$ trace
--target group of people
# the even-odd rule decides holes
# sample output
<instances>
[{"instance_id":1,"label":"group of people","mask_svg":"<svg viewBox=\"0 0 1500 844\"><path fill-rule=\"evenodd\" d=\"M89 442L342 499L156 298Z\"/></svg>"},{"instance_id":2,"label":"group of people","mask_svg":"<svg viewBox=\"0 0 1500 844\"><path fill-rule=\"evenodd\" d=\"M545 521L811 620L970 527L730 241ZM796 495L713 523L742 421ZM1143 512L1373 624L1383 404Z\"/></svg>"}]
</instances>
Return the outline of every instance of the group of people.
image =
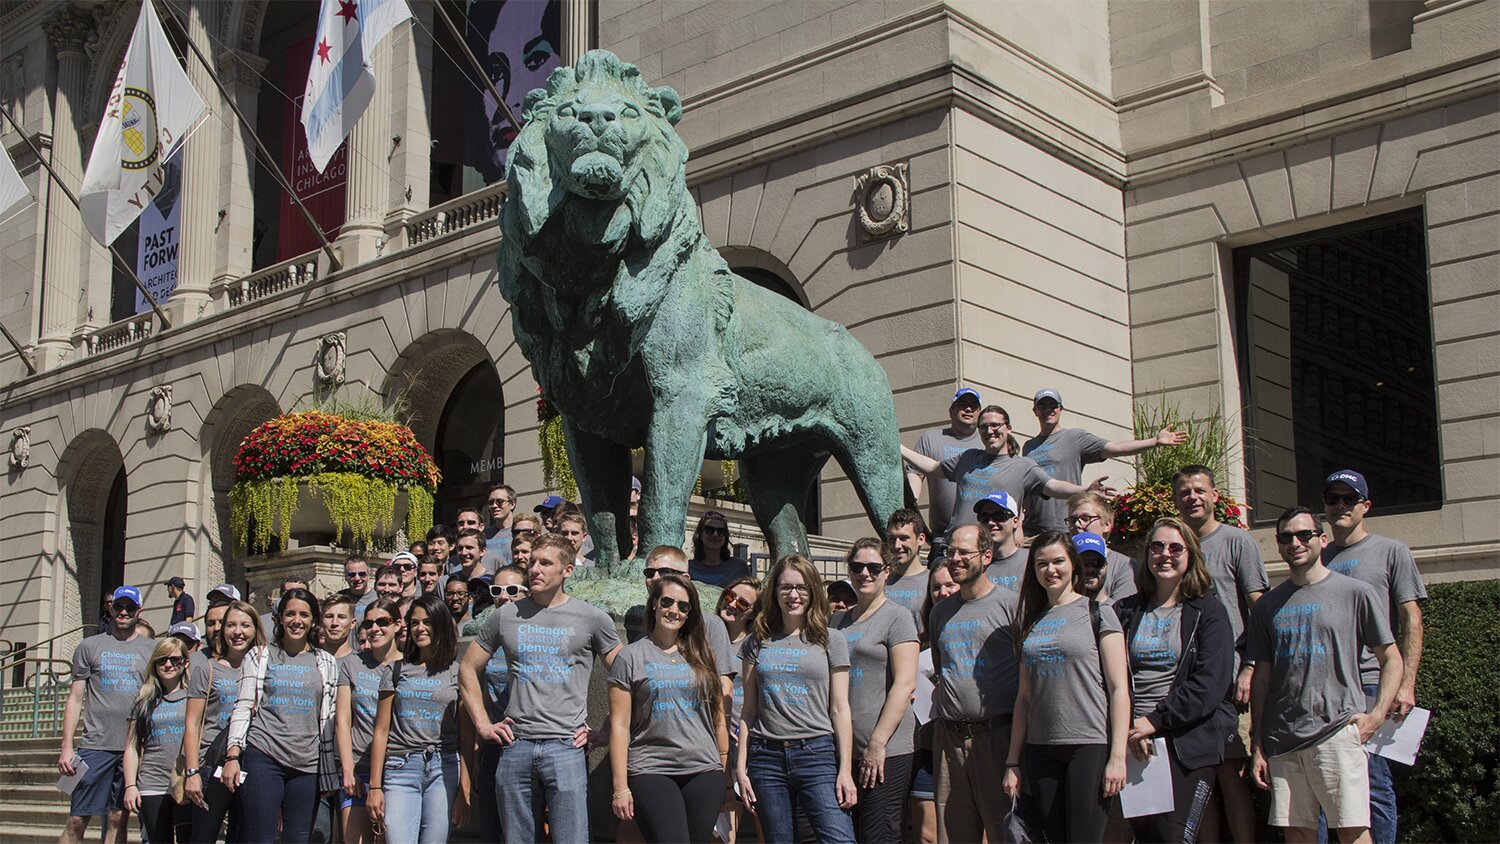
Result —
<instances>
[{"instance_id":1,"label":"group of people","mask_svg":"<svg viewBox=\"0 0 1500 844\"><path fill-rule=\"evenodd\" d=\"M367 559L351 557L344 568L349 589L321 600L292 578L265 619L226 585L211 591L201 648L186 634L151 641L138 627L140 591L126 585L112 595L110 630L79 645L58 768L82 774L64 841L80 841L89 816L108 814L117 833L127 810L139 814L146 841L307 841L334 808L342 841L438 842L473 819L486 841L590 841L588 748L605 746L619 841L999 842L1025 826L1053 841L1255 841L1251 785L1271 790L1271 820L1291 840L1394 841L1397 815L1387 763L1361 746L1385 719L1410 710L1421 649L1422 581L1404 544L1365 531L1371 492L1360 473L1344 469L1328 477L1321 509L1291 508L1276 520L1275 541L1291 577L1272 589L1257 544L1245 530L1216 521L1217 484L1209 468L1185 465L1171 482L1178 515L1152 524L1137 560L1107 547L1115 515L1102 479L1081 485L1082 465L1180 440L1170 428L1151 440L1111 443L1061 426L1058 392L1039 392L1033 409L1044 431L1022 447L1011 438L1008 415L960 389L952 406L953 424L907 454L915 493L928 482L947 531L935 539L918 511L897 510L880 537L856 540L845 556L839 607L815 562L795 554L776 559L762 580L731 554L727 519L709 512L693 531L692 552L664 545L639 558L647 599L624 618L625 642L611 616L567 592L566 581L589 560L586 529L564 501L548 499L536 517L515 515L514 490L495 488L487 526L473 509L372 573ZM1172 810L1125 820L1119 807L1128 761L1157 755L1171 768ZM607 717L589 724L589 682L597 661L607 675ZM978 434L977 446L931 455L933 442ZM75 746L72 724L83 706L85 738Z\"/></svg>"}]
</instances>

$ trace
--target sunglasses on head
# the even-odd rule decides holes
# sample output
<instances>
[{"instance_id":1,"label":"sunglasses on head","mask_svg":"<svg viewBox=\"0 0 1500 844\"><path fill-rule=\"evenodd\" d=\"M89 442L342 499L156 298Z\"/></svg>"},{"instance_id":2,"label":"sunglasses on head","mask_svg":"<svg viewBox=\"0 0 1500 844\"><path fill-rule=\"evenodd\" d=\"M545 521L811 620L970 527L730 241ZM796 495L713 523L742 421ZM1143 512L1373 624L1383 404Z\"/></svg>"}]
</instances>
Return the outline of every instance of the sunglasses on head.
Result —
<instances>
[{"instance_id":1,"label":"sunglasses on head","mask_svg":"<svg viewBox=\"0 0 1500 844\"><path fill-rule=\"evenodd\" d=\"M1336 506L1340 504L1353 507L1365 499L1357 493L1330 493L1324 493L1323 499L1326 506Z\"/></svg>"},{"instance_id":2,"label":"sunglasses on head","mask_svg":"<svg viewBox=\"0 0 1500 844\"><path fill-rule=\"evenodd\" d=\"M885 563L881 562L851 562L847 565L851 573L856 575L866 573L872 576L878 576L886 567Z\"/></svg>"},{"instance_id":3,"label":"sunglasses on head","mask_svg":"<svg viewBox=\"0 0 1500 844\"><path fill-rule=\"evenodd\" d=\"M1301 530L1299 531L1284 531L1275 533L1275 538L1278 544L1283 545L1287 545L1291 544L1294 538L1303 545L1309 544L1311 539L1319 535L1318 531L1312 530Z\"/></svg>"},{"instance_id":4,"label":"sunglasses on head","mask_svg":"<svg viewBox=\"0 0 1500 844\"><path fill-rule=\"evenodd\" d=\"M499 585L491 584L489 587L489 592L492 598L498 598L502 597L515 598L527 595L529 592L529 587L518 584L509 584Z\"/></svg>"},{"instance_id":5,"label":"sunglasses on head","mask_svg":"<svg viewBox=\"0 0 1500 844\"><path fill-rule=\"evenodd\" d=\"M692 607L691 602L673 599L668 596L663 595L658 598L657 604L660 609L671 609L675 607L678 611L686 615L690 614Z\"/></svg>"},{"instance_id":6,"label":"sunglasses on head","mask_svg":"<svg viewBox=\"0 0 1500 844\"><path fill-rule=\"evenodd\" d=\"M1168 543L1161 541L1153 541L1148 544L1148 549L1151 553L1159 555L1165 554L1169 552L1171 556L1178 556L1186 552L1187 549L1185 545L1176 542Z\"/></svg>"},{"instance_id":7,"label":"sunglasses on head","mask_svg":"<svg viewBox=\"0 0 1500 844\"><path fill-rule=\"evenodd\" d=\"M386 628L395 624L394 619L386 618L367 618L360 623L360 630L368 630L375 626Z\"/></svg>"}]
</instances>

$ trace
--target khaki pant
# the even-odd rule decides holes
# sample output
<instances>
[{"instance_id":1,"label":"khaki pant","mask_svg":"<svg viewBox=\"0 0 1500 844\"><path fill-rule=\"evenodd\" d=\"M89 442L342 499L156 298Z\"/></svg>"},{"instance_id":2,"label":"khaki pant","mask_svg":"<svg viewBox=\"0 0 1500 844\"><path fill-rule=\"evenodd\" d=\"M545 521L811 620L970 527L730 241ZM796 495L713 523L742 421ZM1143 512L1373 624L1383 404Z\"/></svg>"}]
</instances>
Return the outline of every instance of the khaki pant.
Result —
<instances>
[{"instance_id":1,"label":"khaki pant","mask_svg":"<svg viewBox=\"0 0 1500 844\"><path fill-rule=\"evenodd\" d=\"M978 844L987 832L989 841L999 842L1003 818L1010 810L1011 802L1002 787L1010 741L1011 723L1009 715L984 724L969 724L938 720L934 733L934 759L936 771L935 797L937 812L938 841L942 844Z\"/></svg>"}]
</instances>

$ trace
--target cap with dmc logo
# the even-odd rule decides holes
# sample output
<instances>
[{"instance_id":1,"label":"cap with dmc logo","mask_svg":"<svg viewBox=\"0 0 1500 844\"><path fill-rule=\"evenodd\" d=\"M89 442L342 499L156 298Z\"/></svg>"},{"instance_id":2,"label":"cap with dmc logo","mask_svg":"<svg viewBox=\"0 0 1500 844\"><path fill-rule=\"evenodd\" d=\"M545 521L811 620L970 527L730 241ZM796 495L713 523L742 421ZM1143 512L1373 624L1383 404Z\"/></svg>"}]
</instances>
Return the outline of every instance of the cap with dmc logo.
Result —
<instances>
[{"instance_id":1,"label":"cap with dmc logo","mask_svg":"<svg viewBox=\"0 0 1500 844\"><path fill-rule=\"evenodd\" d=\"M1037 392L1034 397L1034 404L1039 403L1045 399L1050 399L1056 402L1061 407L1063 404L1060 394L1057 390L1050 388L1046 388Z\"/></svg>"},{"instance_id":2,"label":"cap with dmc logo","mask_svg":"<svg viewBox=\"0 0 1500 844\"><path fill-rule=\"evenodd\" d=\"M1107 545L1104 539L1098 534L1087 532L1082 532L1072 537L1073 547L1078 554L1095 553L1103 557L1107 557Z\"/></svg>"},{"instance_id":3,"label":"cap with dmc logo","mask_svg":"<svg viewBox=\"0 0 1500 844\"><path fill-rule=\"evenodd\" d=\"M170 626L168 630L168 635L174 635L181 636L194 643L200 643L202 639L197 627L193 624L189 622L180 622Z\"/></svg>"},{"instance_id":4,"label":"cap with dmc logo","mask_svg":"<svg viewBox=\"0 0 1500 844\"><path fill-rule=\"evenodd\" d=\"M982 403L982 399L977 391L971 388L963 387L956 391L950 404L955 404L965 398L971 398L977 403Z\"/></svg>"},{"instance_id":5,"label":"cap with dmc logo","mask_svg":"<svg viewBox=\"0 0 1500 844\"><path fill-rule=\"evenodd\" d=\"M136 587L128 585L123 585L114 590L111 599L111 603L124 599L129 600L139 607L142 603L140 591Z\"/></svg>"},{"instance_id":6,"label":"cap with dmc logo","mask_svg":"<svg viewBox=\"0 0 1500 844\"><path fill-rule=\"evenodd\" d=\"M974 512L979 512L980 505L987 502L999 507L1015 516L1019 514L1020 510L1012 496L1003 490L996 490L974 504Z\"/></svg>"},{"instance_id":7,"label":"cap with dmc logo","mask_svg":"<svg viewBox=\"0 0 1500 844\"><path fill-rule=\"evenodd\" d=\"M1329 475L1325 482L1324 489L1325 493L1334 483L1345 483L1363 498L1369 498L1367 482L1363 474L1347 469L1341 469Z\"/></svg>"}]
</instances>

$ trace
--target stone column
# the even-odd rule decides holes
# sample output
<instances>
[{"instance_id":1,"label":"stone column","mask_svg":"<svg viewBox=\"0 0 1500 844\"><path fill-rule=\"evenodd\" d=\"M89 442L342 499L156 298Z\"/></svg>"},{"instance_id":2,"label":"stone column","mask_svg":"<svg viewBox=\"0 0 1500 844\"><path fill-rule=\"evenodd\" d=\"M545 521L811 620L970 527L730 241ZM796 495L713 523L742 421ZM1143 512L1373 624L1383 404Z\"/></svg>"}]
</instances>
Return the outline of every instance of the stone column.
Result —
<instances>
[{"instance_id":1,"label":"stone column","mask_svg":"<svg viewBox=\"0 0 1500 844\"><path fill-rule=\"evenodd\" d=\"M254 177L254 142L250 130L235 119L232 127L224 130L223 167L226 183L220 193L224 200L222 217L215 211L214 223L219 230L218 271L214 283L219 287L250 273L253 265ZM267 60L243 50L233 50L216 56L220 77L241 111L252 124L258 119L258 97ZM232 112L226 112L226 118L233 117Z\"/></svg>"},{"instance_id":2,"label":"stone column","mask_svg":"<svg viewBox=\"0 0 1500 844\"><path fill-rule=\"evenodd\" d=\"M389 64L392 70L390 101L392 117L392 137L401 137L390 153L388 164L390 193L384 224L388 243L384 251L388 253L405 246L405 224L411 217L429 208L431 173L431 118L425 88L431 84L434 46L432 36L434 15L431 3L422 2L409 4L416 21L411 25L400 27L389 37Z\"/></svg>"},{"instance_id":3,"label":"stone column","mask_svg":"<svg viewBox=\"0 0 1500 844\"><path fill-rule=\"evenodd\" d=\"M164 306L175 327L209 314L211 306L210 289L216 274L218 212L221 207L219 192L224 143L222 118L234 119L219 93L210 68L189 51L185 66L188 78L204 101L207 111L204 121L182 149L181 206L180 217L182 224L176 288ZM217 3L194 0L188 6L188 36L206 57L218 52L207 33L217 28L221 6Z\"/></svg>"},{"instance_id":4,"label":"stone column","mask_svg":"<svg viewBox=\"0 0 1500 844\"><path fill-rule=\"evenodd\" d=\"M89 238L79 211L54 184L43 190L47 205L45 268L43 277L40 330L36 356L37 367L45 370L72 358L74 347L72 333L79 321L82 296L81 257L87 251L82 239ZM64 6L43 25L57 58L57 83L53 101L51 164L58 177L76 194L82 181L83 153L77 115L83 104L88 65L84 47L93 29L92 18L72 6Z\"/></svg>"},{"instance_id":5,"label":"stone column","mask_svg":"<svg viewBox=\"0 0 1500 844\"><path fill-rule=\"evenodd\" d=\"M394 38L378 49L372 63L376 78L374 97L351 131L348 140L347 164L349 169L346 193L346 219L339 236L344 266L351 267L371 261L380 253L385 241L384 222L390 191L389 163L392 150L391 96L395 78L390 50L394 45Z\"/></svg>"},{"instance_id":6,"label":"stone column","mask_svg":"<svg viewBox=\"0 0 1500 844\"><path fill-rule=\"evenodd\" d=\"M562 31L562 60L564 65L572 65L589 50L593 47L594 6L591 0L563 0L561 21Z\"/></svg>"}]
</instances>

